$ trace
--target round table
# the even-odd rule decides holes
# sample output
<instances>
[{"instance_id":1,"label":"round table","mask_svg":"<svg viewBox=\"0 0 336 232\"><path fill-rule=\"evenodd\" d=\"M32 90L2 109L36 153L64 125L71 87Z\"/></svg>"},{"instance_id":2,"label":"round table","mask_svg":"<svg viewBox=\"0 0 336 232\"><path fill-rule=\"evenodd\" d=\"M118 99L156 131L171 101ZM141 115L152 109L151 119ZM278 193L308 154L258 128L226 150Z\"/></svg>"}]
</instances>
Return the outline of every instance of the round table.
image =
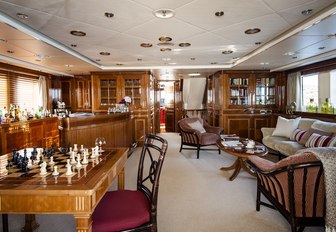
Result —
<instances>
[{"instance_id":1,"label":"round table","mask_svg":"<svg viewBox=\"0 0 336 232\"><path fill-rule=\"evenodd\" d=\"M263 156L269 153L266 147L261 143L255 141L255 145L254 148L246 148L246 145L248 141L248 139L244 138L239 138L240 145L234 146L226 146L222 143L228 142L226 143L229 144L233 142L231 141L223 141L222 139L218 139L216 143L219 148L223 151L227 153L237 157L236 161L230 166L226 167L222 167L221 170L227 171L231 170L235 170L229 179L230 181L234 180L237 176L240 170L242 169L246 171L252 175L255 176L255 174L251 172L249 168L248 169L243 161L251 155Z\"/></svg>"}]
</instances>

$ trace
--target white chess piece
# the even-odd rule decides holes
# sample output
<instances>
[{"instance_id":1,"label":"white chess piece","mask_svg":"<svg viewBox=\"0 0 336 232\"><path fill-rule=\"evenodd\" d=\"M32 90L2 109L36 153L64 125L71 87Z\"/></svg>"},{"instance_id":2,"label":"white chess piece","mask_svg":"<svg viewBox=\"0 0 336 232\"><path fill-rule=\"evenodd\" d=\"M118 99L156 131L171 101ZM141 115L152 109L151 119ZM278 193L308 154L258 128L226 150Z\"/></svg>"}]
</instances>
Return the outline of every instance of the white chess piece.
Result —
<instances>
[{"instance_id":1,"label":"white chess piece","mask_svg":"<svg viewBox=\"0 0 336 232\"><path fill-rule=\"evenodd\" d=\"M55 163L53 160L53 156L51 156L50 159L49 165L54 165Z\"/></svg>"},{"instance_id":2,"label":"white chess piece","mask_svg":"<svg viewBox=\"0 0 336 232\"><path fill-rule=\"evenodd\" d=\"M77 144L74 144L73 152L74 151L76 154L78 151Z\"/></svg>"},{"instance_id":3,"label":"white chess piece","mask_svg":"<svg viewBox=\"0 0 336 232\"><path fill-rule=\"evenodd\" d=\"M84 150L84 146L82 144L80 150L83 151Z\"/></svg>"},{"instance_id":4,"label":"white chess piece","mask_svg":"<svg viewBox=\"0 0 336 232\"><path fill-rule=\"evenodd\" d=\"M67 163L66 166L67 170L65 175L68 176L72 175L73 174L72 169L72 165L70 163L70 159L67 159Z\"/></svg>"},{"instance_id":5,"label":"white chess piece","mask_svg":"<svg viewBox=\"0 0 336 232\"><path fill-rule=\"evenodd\" d=\"M78 154L77 159L76 169L77 168L81 168L82 166L81 161L80 154Z\"/></svg>"},{"instance_id":6,"label":"white chess piece","mask_svg":"<svg viewBox=\"0 0 336 232\"><path fill-rule=\"evenodd\" d=\"M99 146L96 146L95 149L95 155L98 156L99 156Z\"/></svg>"},{"instance_id":7,"label":"white chess piece","mask_svg":"<svg viewBox=\"0 0 336 232\"><path fill-rule=\"evenodd\" d=\"M92 147L91 159L94 159L96 156L96 151L95 153L96 148L94 147Z\"/></svg>"},{"instance_id":8,"label":"white chess piece","mask_svg":"<svg viewBox=\"0 0 336 232\"><path fill-rule=\"evenodd\" d=\"M42 165L41 163L40 174L42 176L47 174L46 165L47 167L47 165L45 161L43 161Z\"/></svg>"},{"instance_id":9,"label":"white chess piece","mask_svg":"<svg viewBox=\"0 0 336 232\"><path fill-rule=\"evenodd\" d=\"M59 175L58 168L57 166L54 166L54 169L52 175L54 176L58 176Z\"/></svg>"},{"instance_id":10,"label":"white chess piece","mask_svg":"<svg viewBox=\"0 0 336 232\"><path fill-rule=\"evenodd\" d=\"M71 162L69 163L74 164L78 163L77 162L75 159L75 155L73 151L71 153Z\"/></svg>"},{"instance_id":11,"label":"white chess piece","mask_svg":"<svg viewBox=\"0 0 336 232\"><path fill-rule=\"evenodd\" d=\"M38 152L36 156L36 159L34 160L34 164L38 164L40 160L40 152ZM39 150L38 149L38 151L39 151Z\"/></svg>"},{"instance_id":12,"label":"white chess piece","mask_svg":"<svg viewBox=\"0 0 336 232\"><path fill-rule=\"evenodd\" d=\"M87 154L88 153L84 152L83 157L83 159L81 163L84 164L82 165L88 164Z\"/></svg>"}]
</instances>

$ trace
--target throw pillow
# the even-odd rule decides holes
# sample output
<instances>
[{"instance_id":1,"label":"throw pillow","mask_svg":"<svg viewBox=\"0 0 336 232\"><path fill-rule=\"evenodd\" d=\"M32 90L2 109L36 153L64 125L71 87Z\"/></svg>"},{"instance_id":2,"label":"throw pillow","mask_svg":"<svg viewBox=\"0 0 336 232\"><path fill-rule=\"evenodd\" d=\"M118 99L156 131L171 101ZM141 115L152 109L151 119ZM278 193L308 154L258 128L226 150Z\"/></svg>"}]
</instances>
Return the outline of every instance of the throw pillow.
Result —
<instances>
[{"instance_id":1,"label":"throw pillow","mask_svg":"<svg viewBox=\"0 0 336 232\"><path fill-rule=\"evenodd\" d=\"M197 120L197 121L190 123L187 124L191 127L191 128L200 132L201 133L205 133L206 131L200 122Z\"/></svg>"},{"instance_id":2,"label":"throw pillow","mask_svg":"<svg viewBox=\"0 0 336 232\"><path fill-rule=\"evenodd\" d=\"M305 145L307 147L331 147L336 146L336 137L329 136L325 136L314 133L309 137Z\"/></svg>"},{"instance_id":3,"label":"throw pillow","mask_svg":"<svg viewBox=\"0 0 336 232\"><path fill-rule=\"evenodd\" d=\"M287 119L280 116L279 115L277 122L276 127L272 134L274 136L280 136L290 138L291 135L298 127L301 117L300 117L293 119Z\"/></svg>"},{"instance_id":4,"label":"throw pillow","mask_svg":"<svg viewBox=\"0 0 336 232\"><path fill-rule=\"evenodd\" d=\"M296 128L290 136L290 140L299 142L299 143L301 143L300 140L301 142L302 138L307 132L306 130L297 129Z\"/></svg>"},{"instance_id":5,"label":"throw pillow","mask_svg":"<svg viewBox=\"0 0 336 232\"><path fill-rule=\"evenodd\" d=\"M305 145L310 136L314 133L317 134L325 136L331 136L332 134L333 133L317 129L311 128L306 132L308 133L303 134L301 138L298 142L303 145Z\"/></svg>"}]
</instances>

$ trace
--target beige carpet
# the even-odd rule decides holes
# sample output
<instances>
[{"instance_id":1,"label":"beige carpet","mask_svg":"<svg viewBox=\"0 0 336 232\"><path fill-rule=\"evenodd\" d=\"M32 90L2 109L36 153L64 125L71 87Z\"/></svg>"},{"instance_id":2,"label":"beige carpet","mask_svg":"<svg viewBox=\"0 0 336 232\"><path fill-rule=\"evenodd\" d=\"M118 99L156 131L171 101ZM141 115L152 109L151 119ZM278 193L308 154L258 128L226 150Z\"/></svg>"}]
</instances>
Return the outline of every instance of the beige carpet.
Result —
<instances>
[{"instance_id":1,"label":"beige carpet","mask_svg":"<svg viewBox=\"0 0 336 232\"><path fill-rule=\"evenodd\" d=\"M200 159L196 159L196 151L184 150L179 154L180 139L177 133L165 133L160 135L164 137L168 140L169 146L167 156L162 170L159 195L158 216L158 224L160 232L215 232L219 231L232 232L244 231L273 232L283 232L290 231L289 225L277 211L261 206L261 212L255 211L256 186L256 179L242 170L234 181L228 181L232 172L219 171L220 167L230 165L235 160L231 155L225 154L218 155L217 151L202 151L200 155ZM75 222L71 215L37 215L37 220L41 225L38 231L45 232L66 232L75 231ZM126 168L126 187L132 189L136 187L136 176L138 160L140 148L138 148L129 159ZM11 232L19 232L25 218L21 215L10 215L10 224ZM306 228L304 232L321 232L325 229L320 227L318 228ZM116 182L111 188L116 189Z\"/></svg>"}]
</instances>

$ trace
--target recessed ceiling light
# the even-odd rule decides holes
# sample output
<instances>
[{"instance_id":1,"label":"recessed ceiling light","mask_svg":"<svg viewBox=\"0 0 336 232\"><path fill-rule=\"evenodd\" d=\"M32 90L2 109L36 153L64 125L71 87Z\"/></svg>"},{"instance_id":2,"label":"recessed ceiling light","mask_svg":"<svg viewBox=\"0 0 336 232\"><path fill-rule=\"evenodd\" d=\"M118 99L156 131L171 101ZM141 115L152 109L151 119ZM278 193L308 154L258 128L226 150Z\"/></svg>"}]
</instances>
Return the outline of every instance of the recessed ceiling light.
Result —
<instances>
[{"instance_id":1,"label":"recessed ceiling light","mask_svg":"<svg viewBox=\"0 0 336 232\"><path fill-rule=\"evenodd\" d=\"M115 64L118 66L122 66L124 64L120 63Z\"/></svg>"},{"instance_id":2,"label":"recessed ceiling light","mask_svg":"<svg viewBox=\"0 0 336 232\"><path fill-rule=\"evenodd\" d=\"M217 64L217 62L212 62L209 64L213 65Z\"/></svg>"},{"instance_id":3,"label":"recessed ceiling light","mask_svg":"<svg viewBox=\"0 0 336 232\"><path fill-rule=\"evenodd\" d=\"M264 65L268 65L270 63L266 62L262 62L259 64Z\"/></svg>"},{"instance_id":4,"label":"recessed ceiling light","mask_svg":"<svg viewBox=\"0 0 336 232\"><path fill-rule=\"evenodd\" d=\"M285 56L292 56L296 53L294 52L290 52L292 51L284 53Z\"/></svg>"},{"instance_id":5,"label":"recessed ceiling light","mask_svg":"<svg viewBox=\"0 0 336 232\"><path fill-rule=\"evenodd\" d=\"M77 47L77 45L76 44L72 44L69 46L73 47Z\"/></svg>"},{"instance_id":6,"label":"recessed ceiling light","mask_svg":"<svg viewBox=\"0 0 336 232\"><path fill-rule=\"evenodd\" d=\"M170 9L160 9L153 12L153 13L155 17L163 19L168 19L174 16L174 11Z\"/></svg>"},{"instance_id":7,"label":"recessed ceiling light","mask_svg":"<svg viewBox=\"0 0 336 232\"><path fill-rule=\"evenodd\" d=\"M298 57L297 56L293 56L292 59L297 59Z\"/></svg>"},{"instance_id":8,"label":"recessed ceiling light","mask_svg":"<svg viewBox=\"0 0 336 232\"><path fill-rule=\"evenodd\" d=\"M167 42L172 41L172 38L167 36L161 36L159 39L159 41L163 42Z\"/></svg>"},{"instance_id":9,"label":"recessed ceiling light","mask_svg":"<svg viewBox=\"0 0 336 232\"><path fill-rule=\"evenodd\" d=\"M248 29L243 33L248 34L255 34L260 32L262 30L258 28L251 28L253 29Z\"/></svg>"},{"instance_id":10,"label":"recessed ceiling light","mask_svg":"<svg viewBox=\"0 0 336 232\"><path fill-rule=\"evenodd\" d=\"M215 11L215 16L220 17L224 15L224 12L222 11L217 11L216 13Z\"/></svg>"},{"instance_id":11,"label":"recessed ceiling light","mask_svg":"<svg viewBox=\"0 0 336 232\"><path fill-rule=\"evenodd\" d=\"M172 62L167 64L171 65L176 65L176 63L174 62Z\"/></svg>"},{"instance_id":12,"label":"recessed ceiling light","mask_svg":"<svg viewBox=\"0 0 336 232\"><path fill-rule=\"evenodd\" d=\"M323 50L327 47L324 46L322 46L317 49L322 50Z\"/></svg>"},{"instance_id":13,"label":"recessed ceiling light","mask_svg":"<svg viewBox=\"0 0 336 232\"><path fill-rule=\"evenodd\" d=\"M12 50L7 50L7 53L13 54L15 52Z\"/></svg>"},{"instance_id":14,"label":"recessed ceiling light","mask_svg":"<svg viewBox=\"0 0 336 232\"><path fill-rule=\"evenodd\" d=\"M179 46L182 47L187 47L191 46L191 44L186 42L182 42L184 43L180 43Z\"/></svg>"},{"instance_id":15,"label":"recessed ceiling light","mask_svg":"<svg viewBox=\"0 0 336 232\"><path fill-rule=\"evenodd\" d=\"M164 61L170 61L172 59L168 57L165 57L161 59Z\"/></svg>"},{"instance_id":16,"label":"recessed ceiling light","mask_svg":"<svg viewBox=\"0 0 336 232\"><path fill-rule=\"evenodd\" d=\"M225 50L227 51L223 51L222 54L230 54L234 52L231 50Z\"/></svg>"},{"instance_id":17,"label":"recessed ceiling light","mask_svg":"<svg viewBox=\"0 0 336 232\"><path fill-rule=\"evenodd\" d=\"M198 73L189 73L188 76L200 76L202 74Z\"/></svg>"},{"instance_id":18,"label":"recessed ceiling light","mask_svg":"<svg viewBox=\"0 0 336 232\"><path fill-rule=\"evenodd\" d=\"M142 61L142 59L140 58L138 58L137 61Z\"/></svg>"},{"instance_id":19,"label":"recessed ceiling light","mask_svg":"<svg viewBox=\"0 0 336 232\"><path fill-rule=\"evenodd\" d=\"M193 57L191 58L189 59L191 60L195 60L197 59Z\"/></svg>"},{"instance_id":20,"label":"recessed ceiling light","mask_svg":"<svg viewBox=\"0 0 336 232\"><path fill-rule=\"evenodd\" d=\"M152 47L152 44L150 43L141 43L140 46L142 47L149 48L147 47Z\"/></svg>"},{"instance_id":21,"label":"recessed ceiling light","mask_svg":"<svg viewBox=\"0 0 336 232\"><path fill-rule=\"evenodd\" d=\"M333 39L331 38L336 38L336 33L334 34L330 34L329 33L328 38Z\"/></svg>"},{"instance_id":22,"label":"recessed ceiling light","mask_svg":"<svg viewBox=\"0 0 336 232\"><path fill-rule=\"evenodd\" d=\"M80 31L74 30L69 33L75 36L86 36L86 33L82 31Z\"/></svg>"},{"instance_id":23,"label":"recessed ceiling light","mask_svg":"<svg viewBox=\"0 0 336 232\"><path fill-rule=\"evenodd\" d=\"M313 11L313 9L305 9L307 10L303 10L301 13L301 14L307 16L305 15L310 15Z\"/></svg>"},{"instance_id":24,"label":"recessed ceiling light","mask_svg":"<svg viewBox=\"0 0 336 232\"><path fill-rule=\"evenodd\" d=\"M255 45L259 45L263 43L261 42L257 41L259 42L255 42Z\"/></svg>"},{"instance_id":25,"label":"recessed ceiling light","mask_svg":"<svg viewBox=\"0 0 336 232\"><path fill-rule=\"evenodd\" d=\"M72 67L74 66L70 64L66 64L65 67Z\"/></svg>"},{"instance_id":26,"label":"recessed ceiling light","mask_svg":"<svg viewBox=\"0 0 336 232\"><path fill-rule=\"evenodd\" d=\"M98 54L105 56L109 56L111 54L108 52L101 52Z\"/></svg>"},{"instance_id":27,"label":"recessed ceiling light","mask_svg":"<svg viewBox=\"0 0 336 232\"><path fill-rule=\"evenodd\" d=\"M41 62L41 60L39 59L35 59L36 62Z\"/></svg>"},{"instance_id":28,"label":"recessed ceiling light","mask_svg":"<svg viewBox=\"0 0 336 232\"><path fill-rule=\"evenodd\" d=\"M169 48L161 48L160 51L162 52L171 51L171 49Z\"/></svg>"},{"instance_id":29,"label":"recessed ceiling light","mask_svg":"<svg viewBox=\"0 0 336 232\"><path fill-rule=\"evenodd\" d=\"M114 17L114 14L110 12L106 12L104 13L105 17L110 18Z\"/></svg>"},{"instance_id":30,"label":"recessed ceiling light","mask_svg":"<svg viewBox=\"0 0 336 232\"><path fill-rule=\"evenodd\" d=\"M29 18L28 15L27 15L23 13L18 13L16 14L18 18L23 19L28 19Z\"/></svg>"},{"instance_id":31,"label":"recessed ceiling light","mask_svg":"<svg viewBox=\"0 0 336 232\"><path fill-rule=\"evenodd\" d=\"M99 62L101 61L101 59L97 59L94 61Z\"/></svg>"}]
</instances>

